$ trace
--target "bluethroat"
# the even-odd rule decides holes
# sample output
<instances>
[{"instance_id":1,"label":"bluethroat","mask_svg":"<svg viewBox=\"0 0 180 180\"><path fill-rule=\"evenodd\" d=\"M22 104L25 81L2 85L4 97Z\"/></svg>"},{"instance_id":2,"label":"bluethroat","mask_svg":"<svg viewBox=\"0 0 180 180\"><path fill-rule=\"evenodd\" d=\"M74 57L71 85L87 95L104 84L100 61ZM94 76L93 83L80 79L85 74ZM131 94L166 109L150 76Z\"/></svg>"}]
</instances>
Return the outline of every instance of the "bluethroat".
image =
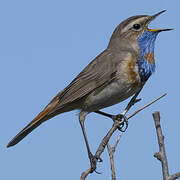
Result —
<instances>
[{"instance_id":1,"label":"bluethroat","mask_svg":"<svg viewBox=\"0 0 180 180\"><path fill-rule=\"evenodd\" d=\"M151 75L155 70L154 51L155 41L159 32L172 30L170 29L149 29L148 24L165 11L162 11L152 16L146 15L141 15L133 16L125 20L118 25L111 36L110 41L106 49L91 62L67 87L57 94L47 106L21 131L8 143L7 147L13 146L19 142L38 126L49 119L59 114L77 109L80 109L79 120L85 141L91 165L94 158L90 150L85 130L84 123L86 115L92 112L94 112L106 107L116 104L128 98L136 93L140 90Z\"/></svg>"}]
</instances>

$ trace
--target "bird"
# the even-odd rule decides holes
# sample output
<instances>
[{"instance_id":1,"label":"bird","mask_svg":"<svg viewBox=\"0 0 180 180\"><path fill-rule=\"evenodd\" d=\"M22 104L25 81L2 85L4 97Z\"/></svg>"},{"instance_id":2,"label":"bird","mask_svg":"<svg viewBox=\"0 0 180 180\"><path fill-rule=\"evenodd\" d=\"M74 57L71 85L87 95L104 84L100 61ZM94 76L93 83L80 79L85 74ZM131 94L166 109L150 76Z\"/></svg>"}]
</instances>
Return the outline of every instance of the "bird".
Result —
<instances>
[{"instance_id":1,"label":"bird","mask_svg":"<svg viewBox=\"0 0 180 180\"><path fill-rule=\"evenodd\" d=\"M148 29L148 24L158 16L166 11L166 9L153 15L138 15L130 17L120 23L115 29L111 37L107 48L85 67L69 85L57 94L43 110L8 143L7 147L14 146L41 124L57 115L74 110L80 110L79 115L79 120L86 146L91 166L93 168L93 158L95 158L91 152L86 133L84 123L87 115L92 112L96 112L102 109L121 102L137 93L144 85L155 70L155 62L154 55L155 41L159 33L163 31L168 31L173 29Z\"/></svg>"}]
</instances>

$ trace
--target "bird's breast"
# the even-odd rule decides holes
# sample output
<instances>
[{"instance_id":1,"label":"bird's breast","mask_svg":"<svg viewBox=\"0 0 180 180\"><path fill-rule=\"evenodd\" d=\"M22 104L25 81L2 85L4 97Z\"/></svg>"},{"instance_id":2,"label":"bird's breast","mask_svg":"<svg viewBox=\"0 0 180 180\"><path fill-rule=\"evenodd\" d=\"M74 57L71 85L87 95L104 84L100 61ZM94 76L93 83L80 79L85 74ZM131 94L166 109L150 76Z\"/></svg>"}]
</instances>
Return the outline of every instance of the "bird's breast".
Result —
<instances>
[{"instance_id":1,"label":"bird's breast","mask_svg":"<svg viewBox=\"0 0 180 180\"><path fill-rule=\"evenodd\" d=\"M133 60L127 60L123 61L118 65L115 77L111 82L104 87L100 87L89 95L86 100L84 106L85 104L84 108L88 111L95 111L118 103L128 98L137 92L142 86L138 73L138 68L135 61Z\"/></svg>"},{"instance_id":2,"label":"bird's breast","mask_svg":"<svg viewBox=\"0 0 180 180\"><path fill-rule=\"evenodd\" d=\"M140 78L139 73L138 66L135 60L135 57L131 56L133 55L129 53L124 61L123 61L118 65L117 70L117 76L116 76L118 80L122 81L122 83L127 84L136 84L140 82Z\"/></svg>"},{"instance_id":3,"label":"bird's breast","mask_svg":"<svg viewBox=\"0 0 180 180\"><path fill-rule=\"evenodd\" d=\"M94 111L107 107L111 106L120 102L128 98L140 90L141 86L132 84L125 83L125 84L120 80L116 81L114 81L112 82L101 90L102 91L98 91L98 93L95 91L90 94L85 101L83 109L88 111L90 112Z\"/></svg>"}]
</instances>

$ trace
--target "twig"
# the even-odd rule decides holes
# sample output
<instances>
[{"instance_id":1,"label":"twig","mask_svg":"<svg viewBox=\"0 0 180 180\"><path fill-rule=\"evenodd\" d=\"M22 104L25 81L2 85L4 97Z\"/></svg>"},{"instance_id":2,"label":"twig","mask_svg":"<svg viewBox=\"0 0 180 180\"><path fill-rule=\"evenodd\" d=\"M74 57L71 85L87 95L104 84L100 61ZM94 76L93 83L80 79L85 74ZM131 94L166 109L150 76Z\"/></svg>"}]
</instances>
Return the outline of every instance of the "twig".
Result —
<instances>
[{"instance_id":1,"label":"twig","mask_svg":"<svg viewBox=\"0 0 180 180\"><path fill-rule=\"evenodd\" d=\"M172 175L169 175L168 164L166 154L164 140L164 136L163 136L161 127L160 122L160 112L154 112L153 115L154 120L156 129L157 136L158 140L159 148L159 152L157 152L154 154L154 158L155 157L160 161L162 166L163 180L174 180L180 177L180 172L177 173Z\"/></svg>"},{"instance_id":2,"label":"twig","mask_svg":"<svg viewBox=\"0 0 180 180\"><path fill-rule=\"evenodd\" d=\"M113 133L117 130L120 125L123 125L121 124L125 122L123 121L119 121L115 119L112 127L108 132L101 142L94 156L96 157L98 157L94 160L96 164L99 158L100 160L100 156L103 152ZM123 112L124 117L125 115L131 107L135 104L136 98L142 89L142 87L132 98ZM91 166L81 174L81 176L80 180L85 180L85 178L89 175L87 174L91 173Z\"/></svg>"},{"instance_id":3,"label":"twig","mask_svg":"<svg viewBox=\"0 0 180 180\"><path fill-rule=\"evenodd\" d=\"M119 135L117 140L116 141L115 145L111 147L109 143L107 145L108 153L110 158L110 162L112 175L112 180L116 180L115 168L114 163L114 154L117 146L120 140L121 135Z\"/></svg>"},{"instance_id":4,"label":"twig","mask_svg":"<svg viewBox=\"0 0 180 180\"><path fill-rule=\"evenodd\" d=\"M161 161L163 174L163 178L164 180L168 180L169 175L168 164L165 150L164 141L164 136L163 136L160 124L160 113L158 112L154 112L156 113L153 113L154 122L155 122L156 131L158 139L159 148L159 152L155 153L154 156L155 157L160 161Z\"/></svg>"},{"instance_id":5,"label":"twig","mask_svg":"<svg viewBox=\"0 0 180 180\"><path fill-rule=\"evenodd\" d=\"M81 176L80 180L85 180L87 176L88 176L91 171L91 166L89 166L89 168L82 173Z\"/></svg>"},{"instance_id":6,"label":"twig","mask_svg":"<svg viewBox=\"0 0 180 180\"><path fill-rule=\"evenodd\" d=\"M138 113L143 110L149 106L162 98L168 94L165 93L156 99L152 101L146 105L142 107L133 113L128 117L126 118L128 119L132 118L134 116Z\"/></svg>"},{"instance_id":7,"label":"twig","mask_svg":"<svg viewBox=\"0 0 180 180\"><path fill-rule=\"evenodd\" d=\"M118 128L119 127L125 122L123 121L119 121L115 120L112 127L108 132L106 136L104 137L99 146L95 154L96 159L95 162L96 164L99 158L100 160L100 156L103 152L112 135ZM137 93L136 93L130 101L126 108L125 109L122 114L125 116L126 114L129 110L136 102L136 98L138 94L139 94L141 90ZM141 111L152 104L153 103L155 102L166 95L167 94L163 94L163 95L153 101L145 106L144 106L128 117L128 119L129 119L135 115L139 112ZM85 180L85 179L91 171L91 167L90 167L82 173L80 180Z\"/></svg>"},{"instance_id":8,"label":"twig","mask_svg":"<svg viewBox=\"0 0 180 180\"><path fill-rule=\"evenodd\" d=\"M179 178L180 176L180 172L178 172L174 174L170 176L169 176L168 180L175 180Z\"/></svg>"},{"instance_id":9,"label":"twig","mask_svg":"<svg viewBox=\"0 0 180 180\"><path fill-rule=\"evenodd\" d=\"M103 152L109 140L112 135L117 129L119 125L119 122L117 121L116 120L113 124L112 128L111 128L101 142L95 154L95 157L98 157L94 160L96 160L96 164L100 156ZM89 168L82 173L80 180L85 180L85 179L91 171L91 166L89 166Z\"/></svg>"}]
</instances>

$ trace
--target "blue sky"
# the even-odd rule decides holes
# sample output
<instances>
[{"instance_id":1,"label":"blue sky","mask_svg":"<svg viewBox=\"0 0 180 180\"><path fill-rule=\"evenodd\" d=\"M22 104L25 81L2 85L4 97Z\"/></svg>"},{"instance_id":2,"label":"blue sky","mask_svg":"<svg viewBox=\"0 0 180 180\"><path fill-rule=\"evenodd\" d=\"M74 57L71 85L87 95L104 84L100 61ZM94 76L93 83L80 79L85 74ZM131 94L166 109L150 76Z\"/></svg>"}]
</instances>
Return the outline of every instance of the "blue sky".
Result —
<instances>
[{"instance_id":1,"label":"blue sky","mask_svg":"<svg viewBox=\"0 0 180 180\"><path fill-rule=\"evenodd\" d=\"M180 170L180 160L179 156L180 148L179 141L180 133L179 129L180 123L178 115L179 109L179 94L180 90L178 73L180 65L179 56L179 36L180 32L179 9L179 1L156 0L146 1L139 0L133 1L120 1L114 0L110 1L94 0L88 1L78 0L74 1L34 0L28 1L9 0L0 2L0 57L1 65L0 69L1 85L0 103L1 109L0 134L0 154L1 158L0 165L0 179L10 180L15 179L42 179L46 180L53 179L79 179L81 172L89 166L89 162L78 119L78 111L62 114L43 124L16 146L6 149L6 143L39 113L56 94L70 83L83 68L105 48L114 29L120 22L130 16L140 14L147 14L151 15L165 9L168 10L152 23L150 27L159 28L174 28L174 31L161 33L157 39L155 48L156 72L149 80L140 95L142 101L130 110L131 112L166 92L167 96L139 114L131 120L127 132L123 134L115 154L115 162L117 179L162 179L160 163L152 156L158 149L153 119L151 114L155 111L161 111L161 121L165 138L166 148L168 157L170 173ZM111 120L91 112L86 121L86 126L89 142L94 153L99 143L112 124ZM111 175L108 153L106 149L102 156L103 163L98 165L97 170L103 173L101 175L95 174L90 175L87 179L110 179ZM105 111L116 114L124 108L128 101L105 109ZM116 132L110 144L115 141L119 132Z\"/></svg>"}]
</instances>

